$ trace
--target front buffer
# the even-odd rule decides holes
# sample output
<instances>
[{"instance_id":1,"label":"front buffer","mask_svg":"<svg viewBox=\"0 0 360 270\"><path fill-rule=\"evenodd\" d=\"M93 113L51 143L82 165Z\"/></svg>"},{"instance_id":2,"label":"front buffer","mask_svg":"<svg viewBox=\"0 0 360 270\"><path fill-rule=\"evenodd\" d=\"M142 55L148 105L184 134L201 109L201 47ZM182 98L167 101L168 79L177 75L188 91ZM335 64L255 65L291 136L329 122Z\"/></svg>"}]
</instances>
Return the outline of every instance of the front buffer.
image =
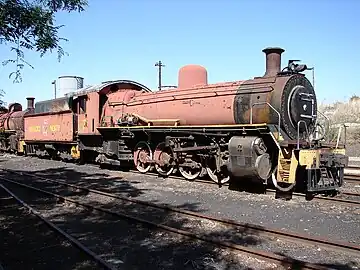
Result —
<instances>
[{"instance_id":1,"label":"front buffer","mask_svg":"<svg viewBox=\"0 0 360 270\"><path fill-rule=\"evenodd\" d=\"M296 187L311 197L317 194L324 194L335 195L339 187L343 185L344 169L348 164L348 156L345 155L345 149L341 149L330 147L321 146L317 148L305 149L299 149L295 148L291 149L281 147L278 157L278 164L271 177L272 182L279 191L288 192L292 190Z\"/></svg>"}]
</instances>

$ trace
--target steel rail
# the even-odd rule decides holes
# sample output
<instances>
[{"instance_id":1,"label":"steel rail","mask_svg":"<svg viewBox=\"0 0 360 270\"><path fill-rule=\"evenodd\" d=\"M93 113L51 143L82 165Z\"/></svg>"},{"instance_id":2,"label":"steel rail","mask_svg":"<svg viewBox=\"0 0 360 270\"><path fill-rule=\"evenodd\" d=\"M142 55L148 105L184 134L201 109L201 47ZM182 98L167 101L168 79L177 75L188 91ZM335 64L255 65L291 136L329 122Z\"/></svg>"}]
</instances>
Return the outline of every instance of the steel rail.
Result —
<instances>
[{"instance_id":1,"label":"steel rail","mask_svg":"<svg viewBox=\"0 0 360 270\"><path fill-rule=\"evenodd\" d=\"M350 175L345 175L344 177L344 181L348 183L356 184L360 184L360 175L352 175L348 174Z\"/></svg>"},{"instance_id":2,"label":"steel rail","mask_svg":"<svg viewBox=\"0 0 360 270\"><path fill-rule=\"evenodd\" d=\"M110 265L89 249L82 244L76 239L61 229L53 223L46 218L39 212L22 200L20 198L7 188L4 185L0 184L0 187L4 190L17 201L17 202L25 207L32 213L42 221L49 227L54 231L60 234L64 237L75 246L79 249L84 252L94 260L101 266L105 269L109 269L113 270L117 269Z\"/></svg>"},{"instance_id":3,"label":"steel rail","mask_svg":"<svg viewBox=\"0 0 360 270\"><path fill-rule=\"evenodd\" d=\"M331 201L340 203L345 205L349 205L353 206L358 207L360 206L360 201L354 200L343 199L334 197L320 197L316 196L311 199L317 201ZM208 181L199 179L195 179L195 180L189 182L195 182L204 184L217 185L219 185L217 183L213 182L210 180ZM171 175L166 178L170 178L188 182L189 181L184 178L179 176L175 176ZM306 194L298 193L299 192L295 192L291 195L299 197L306 197ZM340 192L340 194L357 197L356 193L354 193ZM10 169L1 168L1 170L7 171L12 173L16 173L20 174L20 172L17 172ZM147 175L160 177L162 177L155 173L149 172L145 174ZM136 170L130 170L131 173L139 174L140 175L144 175ZM273 189L266 189L266 192L273 193L277 192ZM41 178L41 176L36 176L22 172L21 171L22 174L31 176ZM224 186L228 186L228 182L222 185Z\"/></svg>"},{"instance_id":4,"label":"steel rail","mask_svg":"<svg viewBox=\"0 0 360 270\"><path fill-rule=\"evenodd\" d=\"M171 175L172 176L168 176L168 178L178 179L184 181L195 182L208 184L215 185L219 185L211 180L196 179L194 180L188 180L181 176ZM348 182L346 183L351 183L360 184L360 175L355 175L347 174L345 175L344 176L344 181ZM163 177L153 172L147 172L146 175L158 177ZM129 172L141 175L145 175L134 169L130 169ZM222 186L228 186L228 183L224 183L226 184L222 184Z\"/></svg>"},{"instance_id":5,"label":"steel rail","mask_svg":"<svg viewBox=\"0 0 360 270\"><path fill-rule=\"evenodd\" d=\"M128 202L142 205L173 212L189 216L200 218L217 222L241 228L246 229L250 229L269 236L281 237L294 242L302 242L307 244L318 245L328 248L338 250L340 249L345 252L358 254L360 251L360 246L340 241L333 241L329 242L329 240L318 237L301 234L293 232L289 232L265 227L254 224L244 223L229 219L218 218L211 216L177 208L174 207L164 206L153 203L125 197L98 190L92 189L71 184L61 180L56 180L49 178L39 176L35 176L27 173L22 173L14 172L14 174L29 176L64 185L71 187L75 189L82 190L90 192L112 198Z\"/></svg>"},{"instance_id":6,"label":"steel rail","mask_svg":"<svg viewBox=\"0 0 360 270\"><path fill-rule=\"evenodd\" d=\"M324 270L328 268L320 265L294 259L289 258L285 256L270 252L258 250L253 248L247 247L240 245L224 241L220 241L209 237L175 228L166 225L160 224L140 218L128 215L123 213L111 211L110 210L95 206L80 202L60 195L55 193L36 188L35 187L14 181L5 177L0 176L0 178L4 181L43 193L83 207L105 213L125 219L131 220L140 223L145 224L151 227L159 228L165 231L181 235L188 237L192 239L196 239L222 247L242 252L250 256L269 261L285 267L291 267L295 265L297 266L300 265L301 269L318 270Z\"/></svg>"},{"instance_id":7,"label":"steel rail","mask_svg":"<svg viewBox=\"0 0 360 270\"><path fill-rule=\"evenodd\" d=\"M340 203L349 205L360 206L360 201L356 201L344 199L333 197L318 197L314 196L313 200L320 201L335 201ZM192 181L189 182L194 182L213 185L219 185L211 180L207 181L207 180L196 179ZM358 195L355 193L344 192L340 192L340 194L344 195L353 196L355 197L360 196L360 194ZM166 177L184 181L189 181L182 177L178 176L171 176L173 175ZM292 195L299 197L306 197L306 195L301 193L295 192ZM146 175L162 177L155 173L149 172ZM131 173L139 174L140 175L145 175L141 173L135 170L130 170ZM273 189L267 189L266 191L271 193L275 193L277 191ZM228 182L222 185L224 186L228 186ZM359 182L360 184L360 180L359 178Z\"/></svg>"},{"instance_id":8,"label":"steel rail","mask_svg":"<svg viewBox=\"0 0 360 270\"><path fill-rule=\"evenodd\" d=\"M341 194L349 196L358 197L360 197L360 193L345 192L341 192Z\"/></svg>"}]
</instances>

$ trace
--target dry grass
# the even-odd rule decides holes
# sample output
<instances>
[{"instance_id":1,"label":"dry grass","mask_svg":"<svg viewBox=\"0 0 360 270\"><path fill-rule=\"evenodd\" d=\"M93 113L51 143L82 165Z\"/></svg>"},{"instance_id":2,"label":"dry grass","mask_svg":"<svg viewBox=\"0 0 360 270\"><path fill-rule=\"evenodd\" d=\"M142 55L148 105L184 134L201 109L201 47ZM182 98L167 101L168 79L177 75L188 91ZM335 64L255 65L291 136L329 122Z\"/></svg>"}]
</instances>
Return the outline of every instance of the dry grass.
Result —
<instances>
[{"instance_id":1,"label":"dry grass","mask_svg":"<svg viewBox=\"0 0 360 270\"><path fill-rule=\"evenodd\" d=\"M360 156L360 97L354 96L347 102L337 102L333 104L319 104L318 110L326 115L329 119L329 129L325 138L329 141L336 141L338 135L339 127L344 123L347 127L346 131L347 151L348 156ZM345 140L344 139L344 132L342 132L341 141ZM323 118L319 121L325 124L325 119Z\"/></svg>"}]
</instances>

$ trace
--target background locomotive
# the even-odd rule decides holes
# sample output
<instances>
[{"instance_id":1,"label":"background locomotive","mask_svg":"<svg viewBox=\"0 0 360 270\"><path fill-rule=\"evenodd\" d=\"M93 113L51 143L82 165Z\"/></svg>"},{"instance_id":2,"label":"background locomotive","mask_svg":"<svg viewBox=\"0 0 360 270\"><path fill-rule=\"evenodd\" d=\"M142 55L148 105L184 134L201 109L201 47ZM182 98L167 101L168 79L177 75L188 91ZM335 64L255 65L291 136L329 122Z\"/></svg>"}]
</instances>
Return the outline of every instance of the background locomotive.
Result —
<instances>
[{"instance_id":1,"label":"background locomotive","mask_svg":"<svg viewBox=\"0 0 360 270\"><path fill-rule=\"evenodd\" d=\"M290 60L288 66L281 70L281 54L285 51L280 48L268 48L263 50L266 56L266 70L263 76L243 81L238 81L215 84L208 84L206 68L195 65L185 66L179 70L178 88L153 92L142 84L132 81L123 80L107 82L87 89L81 89L62 98L36 103L34 112L26 113L23 118L25 130L18 145L26 144L24 150L26 154L35 154L44 151L55 157L60 156L82 160L91 156L101 164L113 164L126 167L135 165L138 171L145 173L154 168L161 175L167 176L178 170L186 179L193 180L207 173L213 181L221 184L230 180L239 181L246 179L255 180L266 184L269 178L279 190L286 191L292 190L297 182L308 193L324 193L333 192L342 185L344 168L348 163L344 145L324 143L314 136L317 123L317 101L313 86L301 72L306 70L306 65L298 65Z\"/></svg>"},{"instance_id":2,"label":"background locomotive","mask_svg":"<svg viewBox=\"0 0 360 270\"><path fill-rule=\"evenodd\" d=\"M24 116L28 114L34 113L34 98L28 96L27 101L27 109L23 111L21 103L13 103L9 104L8 109L4 108L0 108L0 150L14 153L23 152L23 146L24 142L22 140L24 137Z\"/></svg>"}]
</instances>

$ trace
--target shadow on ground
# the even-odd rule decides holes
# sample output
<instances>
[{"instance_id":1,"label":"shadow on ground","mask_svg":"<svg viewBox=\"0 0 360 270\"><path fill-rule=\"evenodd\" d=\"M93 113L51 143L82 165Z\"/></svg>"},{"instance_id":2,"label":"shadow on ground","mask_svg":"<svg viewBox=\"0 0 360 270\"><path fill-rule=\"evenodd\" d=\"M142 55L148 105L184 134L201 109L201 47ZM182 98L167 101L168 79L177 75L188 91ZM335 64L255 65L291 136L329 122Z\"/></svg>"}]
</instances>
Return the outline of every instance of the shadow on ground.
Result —
<instances>
[{"instance_id":1,"label":"shadow on ground","mask_svg":"<svg viewBox=\"0 0 360 270\"><path fill-rule=\"evenodd\" d=\"M60 201L37 192L32 191L4 182L0 178L0 182L10 189L17 195L36 209L40 210L56 224L79 240L91 250L120 269L263 269L267 268L264 263L221 249L211 245L182 236L178 236L160 229L148 226L132 220L123 219L76 206L70 203ZM51 236L49 230L24 211L18 210L8 195L1 191L0 196L0 213L2 232L0 239L2 243L0 255L0 261L6 269L92 269L91 265L80 252L76 253L72 247ZM187 230L190 225L189 220L159 209L136 205L113 199L106 199L98 200L81 190L75 191L62 185L42 181L30 176L19 177L1 170L0 176L30 184L36 187L41 188L68 196L74 196L78 199L87 200L104 208L118 211L157 223ZM66 167L33 172L34 175L58 179L86 187L95 189L99 187L99 181L106 181L106 185L102 182L101 189L121 196L136 197L146 192L135 187L133 182L118 178L112 178L105 174L100 173L94 174L81 173ZM212 223L200 225L200 230L195 232L202 237L214 237L219 240L231 237L238 244L255 248L261 242L254 231L242 231L231 229L211 230ZM185 204L178 207L188 210L202 212L197 204ZM346 265L325 265L334 269L352 269L350 263ZM302 269L303 265L293 261L288 269ZM199 222L193 219L193 223Z\"/></svg>"}]
</instances>

